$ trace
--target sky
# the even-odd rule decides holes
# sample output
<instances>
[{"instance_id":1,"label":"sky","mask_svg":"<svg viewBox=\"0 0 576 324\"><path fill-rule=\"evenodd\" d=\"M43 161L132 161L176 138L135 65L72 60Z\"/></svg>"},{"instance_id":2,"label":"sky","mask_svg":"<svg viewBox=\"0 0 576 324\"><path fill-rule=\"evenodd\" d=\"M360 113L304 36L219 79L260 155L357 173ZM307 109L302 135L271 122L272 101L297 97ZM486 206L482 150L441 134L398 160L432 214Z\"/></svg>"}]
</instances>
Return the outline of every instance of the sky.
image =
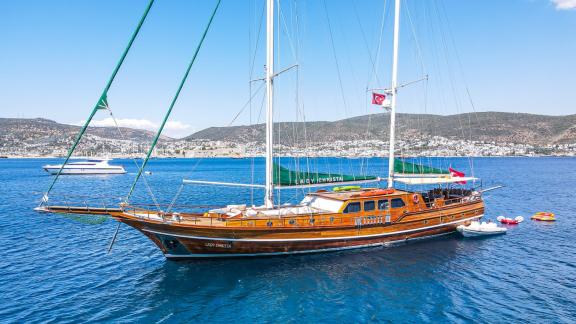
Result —
<instances>
[{"instance_id":1,"label":"sky","mask_svg":"<svg viewBox=\"0 0 576 324\"><path fill-rule=\"evenodd\" d=\"M403 87L398 94L398 112L448 114L476 111L501 111L556 115L576 114L576 0L403 0L402 4L399 75L400 84L415 81L427 75L429 79ZM149 0L0 0L0 117L47 118L63 123L81 124L89 115ZM383 111L370 103L371 89L389 87L391 74L393 0L281 0L277 14L276 71L298 65L275 79L275 121L334 120ZM264 121L261 78L264 73L265 50L263 46L265 25L261 26L263 0L223 0L215 19L165 130L166 136L181 137L208 127L250 124ZM120 125L155 130L161 122L208 20L215 1L157 0L109 92L110 106ZM99 112L91 125L106 126L114 124L107 112Z\"/></svg>"}]
</instances>

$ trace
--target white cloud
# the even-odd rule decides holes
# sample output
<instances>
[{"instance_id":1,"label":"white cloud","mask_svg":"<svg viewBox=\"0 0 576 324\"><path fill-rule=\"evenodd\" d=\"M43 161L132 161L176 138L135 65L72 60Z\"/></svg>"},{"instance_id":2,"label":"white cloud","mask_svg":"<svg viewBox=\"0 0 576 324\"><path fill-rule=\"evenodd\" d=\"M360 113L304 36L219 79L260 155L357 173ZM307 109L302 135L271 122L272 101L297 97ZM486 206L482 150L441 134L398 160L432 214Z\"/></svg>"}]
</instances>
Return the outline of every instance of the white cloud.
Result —
<instances>
[{"instance_id":1,"label":"white cloud","mask_svg":"<svg viewBox=\"0 0 576 324\"><path fill-rule=\"evenodd\" d=\"M177 121L168 121L165 126L166 131L167 130L180 131L186 130L190 128L190 125L188 124L184 124L183 122Z\"/></svg>"},{"instance_id":2,"label":"white cloud","mask_svg":"<svg viewBox=\"0 0 576 324\"><path fill-rule=\"evenodd\" d=\"M576 0L550 0L554 3L557 10L565 10L576 9Z\"/></svg>"},{"instance_id":3,"label":"white cloud","mask_svg":"<svg viewBox=\"0 0 576 324\"><path fill-rule=\"evenodd\" d=\"M155 123L145 119L117 119L116 121L120 127L125 127L141 129L152 130L158 127ZM100 120L92 120L90 126L101 127L115 127L114 120L110 117Z\"/></svg>"},{"instance_id":4,"label":"white cloud","mask_svg":"<svg viewBox=\"0 0 576 324\"><path fill-rule=\"evenodd\" d=\"M146 119L128 119L116 119L118 126L131 128L148 130L153 131L157 131L160 125L158 124ZM180 121L168 121L164 128L164 132L167 136L178 137L189 135L191 126ZM110 117L99 120L92 120L89 126L102 127L115 127L116 125L111 117ZM76 124L79 125L83 125L85 121L82 121Z\"/></svg>"}]
</instances>

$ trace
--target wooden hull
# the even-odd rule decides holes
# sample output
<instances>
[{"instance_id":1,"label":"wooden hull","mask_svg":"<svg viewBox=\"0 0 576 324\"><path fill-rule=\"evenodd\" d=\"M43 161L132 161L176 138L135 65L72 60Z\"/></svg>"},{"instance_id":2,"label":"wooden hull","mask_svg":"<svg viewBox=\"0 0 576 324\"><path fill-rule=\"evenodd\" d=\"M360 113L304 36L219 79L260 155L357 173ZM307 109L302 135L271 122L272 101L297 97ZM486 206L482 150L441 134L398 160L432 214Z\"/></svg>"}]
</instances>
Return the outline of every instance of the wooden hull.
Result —
<instances>
[{"instance_id":1,"label":"wooden hull","mask_svg":"<svg viewBox=\"0 0 576 324\"><path fill-rule=\"evenodd\" d=\"M262 227L211 226L187 225L142 219L126 213L114 213L113 217L139 230L155 243L168 259L212 258L233 257L253 257L325 252L380 246L452 233L458 225L466 224L483 216L484 208L482 201L458 206L412 213L406 215L398 222L387 224L379 224L359 222L360 225L331 226L287 227L270 228Z\"/></svg>"}]
</instances>

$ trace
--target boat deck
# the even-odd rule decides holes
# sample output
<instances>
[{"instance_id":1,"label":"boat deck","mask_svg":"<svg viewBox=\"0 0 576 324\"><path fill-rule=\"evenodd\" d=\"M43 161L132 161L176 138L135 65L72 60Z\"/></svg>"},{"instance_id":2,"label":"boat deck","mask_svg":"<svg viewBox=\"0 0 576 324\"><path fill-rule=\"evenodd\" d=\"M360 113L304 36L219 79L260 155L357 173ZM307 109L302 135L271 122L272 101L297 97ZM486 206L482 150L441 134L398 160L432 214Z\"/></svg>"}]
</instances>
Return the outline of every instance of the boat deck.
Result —
<instances>
[{"instance_id":1,"label":"boat deck","mask_svg":"<svg viewBox=\"0 0 576 324\"><path fill-rule=\"evenodd\" d=\"M351 213L322 212L294 215L269 215L261 214L250 217L226 217L222 214L198 213L174 213L164 214L149 210L139 210L126 207L123 212L111 216L119 219L169 224L185 227L196 227L255 228L267 229L274 228L315 228L319 227L362 226L371 225L394 224L404 222L419 222L437 218L449 220L468 218L482 213L483 205L482 200L454 203L431 208L409 208L393 210L375 210L370 212L362 211Z\"/></svg>"},{"instance_id":2,"label":"boat deck","mask_svg":"<svg viewBox=\"0 0 576 324\"><path fill-rule=\"evenodd\" d=\"M339 192L329 191L319 191L312 193L307 194L313 196L317 196L332 199L344 201L361 198L361 194L369 191L370 190L374 190L374 188L368 188L364 189L358 190ZM405 191L396 189L394 189L394 192L385 194L368 196L372 198L377 197L393 197L402 196L407 194L411 194L412 192Z\"/></svg>"},{"instance_id":3,"label":"boat deck","mask_svg":"<svg viewBox=\"0 0 576 324\"><path fill-rule=\"evenodd\" d=\"M453 197L434 199L428 194L417 194L412 192L399 190L380 195L380 189L374 190L367 196L368 189L345 192L335 192L319 191L308 195L311 199L298 205L286 205L267 208L263 206L230 205L212 210L207 206L187 206L187 212L166 212L153 209L153 206L135 206L125 205L109 208L66 206L44 206L38 211L61 213L103 215L107 214L119 220L172 224L180 226L239 228L296 228L354 226L361 226L373 224L391 224L407 221L422 221L436 217L442 217L446 213L458 213L460 218L468 216L469 210L477 208L475 204L482 201L473 197ZM403 203L400 207L389 204L395 200L401 199ZM314 204L314 198L321 198L325 204ZM350 210L346 207L354 203L358 209ZM380 207L380 202L387 199L389 201ZM372 209L367 208L369 202Z\"/></svg>"}]
</instances>

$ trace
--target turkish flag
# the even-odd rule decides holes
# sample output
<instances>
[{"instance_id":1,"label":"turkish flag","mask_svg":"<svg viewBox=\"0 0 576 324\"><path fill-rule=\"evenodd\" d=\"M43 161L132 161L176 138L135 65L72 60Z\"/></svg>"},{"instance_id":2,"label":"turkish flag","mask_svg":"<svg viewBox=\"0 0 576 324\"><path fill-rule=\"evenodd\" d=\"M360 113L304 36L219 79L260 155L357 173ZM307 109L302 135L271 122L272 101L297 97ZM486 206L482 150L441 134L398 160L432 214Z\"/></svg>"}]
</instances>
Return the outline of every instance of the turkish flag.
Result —
<instances>
[{"instance_id":1,"label":"turkish flag","mask_svg":"<svg viewBox=\"0 0 576 324\"><path fill-rule=\"evenodd\" d=\"M454 169L451 167L449 167L449 171L451 176L456 178L459 177L464 177L465 175L466 174L462 172ZM461 182L456 182L459 184L466 184L466 181L459 181Z\"/></svg>"},{"instance_id":2,"label":"turkish flag","mask_svg":"<svg viewBox=\"0 0 576 324\"><path fill-rule=\"evenodd\" d=\"M382 94L374 93L373 91L372 96L372 104L377 105L378 105L382 106L386 98L386 95Z\"/></svg>"}]
</instances>

